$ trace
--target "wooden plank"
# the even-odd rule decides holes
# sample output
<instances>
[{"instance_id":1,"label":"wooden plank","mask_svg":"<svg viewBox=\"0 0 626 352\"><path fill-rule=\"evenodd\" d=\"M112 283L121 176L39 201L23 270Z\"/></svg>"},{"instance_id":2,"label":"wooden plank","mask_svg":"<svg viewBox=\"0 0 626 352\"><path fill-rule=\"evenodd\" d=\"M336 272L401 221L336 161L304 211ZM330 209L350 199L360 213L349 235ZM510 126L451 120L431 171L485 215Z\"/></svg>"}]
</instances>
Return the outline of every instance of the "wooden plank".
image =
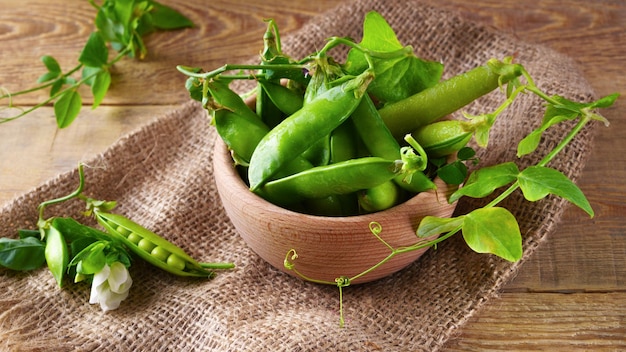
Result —
<instances>
[{"instance_id":1,"label":"wooden plank","mask_svg":"<svg viewBox=\"0 0 626 352\"><path fill-rule=\"evenodd\" d=\"M52 178L58 174L75 168L79 161L87 161L102 152L122 136L177 107L178 106L135 106L130 107L102 106L94 110L85 107L79 118L69 128L57 130L52 108L45 107L21 119L0 126L0 139L2 146L0 150L0 207L17 196Z\"/></svg>"},{"instance_id":2,"label":"wooden plank","mask_svg":"<svg viewBox=\"0 0 626 352\"><path fill-rule=\"evenodd\" d=\"M593 351L597 352L626 350L626 304L626 292L605 294L562 294L546 293L538 294L507 293L491 302L460 331L459 335L449 342L445 351L567 351Z\"/></svg>"}]
</instances>

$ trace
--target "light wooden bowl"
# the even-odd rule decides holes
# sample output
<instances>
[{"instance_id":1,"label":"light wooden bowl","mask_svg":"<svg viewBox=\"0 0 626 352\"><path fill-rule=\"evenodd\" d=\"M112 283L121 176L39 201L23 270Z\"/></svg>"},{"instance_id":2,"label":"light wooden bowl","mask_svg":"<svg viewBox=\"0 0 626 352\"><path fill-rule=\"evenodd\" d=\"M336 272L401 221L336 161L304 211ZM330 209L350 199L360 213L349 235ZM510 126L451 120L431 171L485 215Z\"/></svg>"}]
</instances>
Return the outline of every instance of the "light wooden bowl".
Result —
<instances>
[{"instance_id":1,"label":"light wooden bowl","mask_svg":"<svg viewBox=\"0 0 626 352\"><path fill-rule=\"evenodd\" d=\"M218 137L214 152L214 175L219 194L226 212L237 231L252 250L274 267L293 275L293 271L285 269L284 263L287 253L291 250L295 250L299 256L293 262L298 271L310 278L332 282L337 278L342 276L351 277L371 267L390 254L390 250L371 233L369 223L376 220L382 227L381 237L393 248L415 244L418 240L415 231L422 218L427 215L446 217L452 216L456 204L447 204L447 196L455 190L437 178L438 191L420 193L407 201L385 211L364 215L344 217L328 217L308 215L284 209L261 198L250 191L237 172L225 144ZM380 267L350 283L360 283L372 281L389 275L402 269L420 257L427 250L424 249L398 255Z\"/></svg>"}]
</instances>

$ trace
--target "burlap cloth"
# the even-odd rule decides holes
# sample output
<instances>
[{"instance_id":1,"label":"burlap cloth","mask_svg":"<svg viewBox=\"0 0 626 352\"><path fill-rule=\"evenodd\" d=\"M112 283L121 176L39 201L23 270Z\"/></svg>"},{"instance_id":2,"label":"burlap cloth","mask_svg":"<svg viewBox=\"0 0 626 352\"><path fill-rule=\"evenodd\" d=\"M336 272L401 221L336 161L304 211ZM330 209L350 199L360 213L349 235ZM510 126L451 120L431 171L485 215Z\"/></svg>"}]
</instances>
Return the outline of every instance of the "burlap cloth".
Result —
<instances>
[{"instance_id":1,"label":"burlap cloth","mask_svg":"<svg viewBox=\"0 0 626 352\"><path fill-rule=\"evenodd\" d=\"M0 348L4 350L47 351L365 351L440 351L468 320L512 278L522 264L555 228L566 204L556 197L529 204L517 193L504 204L518 217L524 238L524 259L513 264L491 256L472 253L459 235L439 246L402 272L370 284L348 287L344 292L346 327L339 328L337 288L307 283L274 270L246 247L224 214L212 177L212 151L215 134L208 124L205 113L193 102L121 139L100 156L86 162L86 189L92 197L119 200L119 211L172 240L203 261L234 261L237 269L220 273L213 281L177 278L138 261L130 268L134 284L121 309L104 314L97 305L89 305L89 284L69 284L59 290L47 269L21 273L0 269ZM545 92L588 101L594 94L570 59L542 46L532 45L416 1L408 2L378 0L350 2L308 22L301 30L283 37L284 50L297 58L320 47L329 35L351 36L360 40L363 15L374 8L387 18L403 43L413 45L418 56L444 62L446 77L484 63L490 58L516 54ZM479 153L483 165L515 159L516 142L539 123L543 109L539 100L530 95L522 97L497 121L488 151ZM77 185L76 171L60 175L10 203L0 211L0 236L14 237L18 228L33 227L37 217L36 207L41 201L71 192ZM588 128L551 164L576 180L591 149L594 128ZM522 167L539 158L564 134L563 130L548 132L536 156L518 161ZM81 216L82 202L72 202L60 208L51 208L47 214ZM491 96L474 105L469 111L489 111L501 102L501 94L494 101ZM462 199L456 209L462 214L482 202Z\"/></svg>"}]
</instances>

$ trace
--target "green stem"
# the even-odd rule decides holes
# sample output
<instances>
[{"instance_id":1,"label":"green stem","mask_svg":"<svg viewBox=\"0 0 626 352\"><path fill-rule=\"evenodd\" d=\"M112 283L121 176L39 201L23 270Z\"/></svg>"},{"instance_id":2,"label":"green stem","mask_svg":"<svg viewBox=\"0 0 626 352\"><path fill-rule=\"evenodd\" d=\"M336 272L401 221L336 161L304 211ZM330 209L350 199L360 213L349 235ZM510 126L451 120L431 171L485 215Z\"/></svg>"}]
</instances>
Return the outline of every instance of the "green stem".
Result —
<instances>
[{"instance_id":1,"label":"green stem","mask_svg":"<svg viewBox=\"0 0 626 352\"><path fill-rule=\"evenodd\" d=\"M0 124L3 123L9 122L22 117L52 102L59 97L69 91L77 89L78 87L97 75L99 71L96 72L84 77L72 85L62 90L61 90L44 101L37 104L28 109L24 110L20 113L11 117L0 118ZM107 63L106 68L110 67L120 60L131 50L130 45L119 52L117 56ZM17 94L24 94L27 92L33 92L37 90L45 88L54 83L52 82L27 90L16 93ZM62 76L67 77L80 69L84 66L81 63L77 66ZM0 97L0 99L5 97L7 95Z\"/></svg>"},{"instance_id":2,"label":"green stem","mask_svg":"<svg viewBox=\"0 0 626 352\"><path fill-rule=\"evenodd\" d=\"M39 223L44 222L44 211L47 206L63 202L80 196L83 190L84 186L84 180L83 165L79 163L78 169L79 181L79 185L77 189L71 193L65 196L58 198L42 202L38 207L39 211Z\"/></svg>"},{"instance_id":3,"label":"green stem","mask_svg":"<svg viewBox=\"0 0 626 352\"><path fill-rule=\"evenodd\" d=\"M47 88L51 86L55 83L56 79L47 83L28 89L9 94L0 95L0 99L3 99L21 95L24 95L30 93ZM71 75L80 69L84 65L80 64L75 67L66 73L61 76L61 77L65 78Z\"/></svg>"},{"instance_id":4,"label":"green stem","mask_svg":"<svg viewBox=\"0 0 626 352\"><path fill-rule=\"evenodd\" d=\"M199 264L202 268L209 269L220 269L218 270L225 269L231 269L235 267L235 264L226 262L227 263L216 263L212 262L208 263L204 262L199 263Z\"/></svg>"}]
</instances>

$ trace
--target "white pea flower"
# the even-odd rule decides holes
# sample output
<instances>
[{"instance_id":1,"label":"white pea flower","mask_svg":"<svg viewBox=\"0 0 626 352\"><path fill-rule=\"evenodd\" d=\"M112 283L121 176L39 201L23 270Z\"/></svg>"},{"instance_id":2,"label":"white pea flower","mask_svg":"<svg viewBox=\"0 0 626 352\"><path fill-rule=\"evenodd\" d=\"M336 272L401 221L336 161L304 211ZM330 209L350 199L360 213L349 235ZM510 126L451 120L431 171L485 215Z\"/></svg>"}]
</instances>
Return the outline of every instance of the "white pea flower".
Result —
<instances>
[{"instance_id":1,"label":"white pea flower","mask_svg":"<svg viewBox=\"0 0 626 352\"><path fill-rule=\"evenodd\" d=\"M128 296L129 290L132 284L132 280L126 267L121 262L114 262L109 266L105 264L102 270L94 275L92 285L90 300L90 304L99 303L103 311L107 311L117 309L122 301Z\"/></svg>"}]
</instances>

